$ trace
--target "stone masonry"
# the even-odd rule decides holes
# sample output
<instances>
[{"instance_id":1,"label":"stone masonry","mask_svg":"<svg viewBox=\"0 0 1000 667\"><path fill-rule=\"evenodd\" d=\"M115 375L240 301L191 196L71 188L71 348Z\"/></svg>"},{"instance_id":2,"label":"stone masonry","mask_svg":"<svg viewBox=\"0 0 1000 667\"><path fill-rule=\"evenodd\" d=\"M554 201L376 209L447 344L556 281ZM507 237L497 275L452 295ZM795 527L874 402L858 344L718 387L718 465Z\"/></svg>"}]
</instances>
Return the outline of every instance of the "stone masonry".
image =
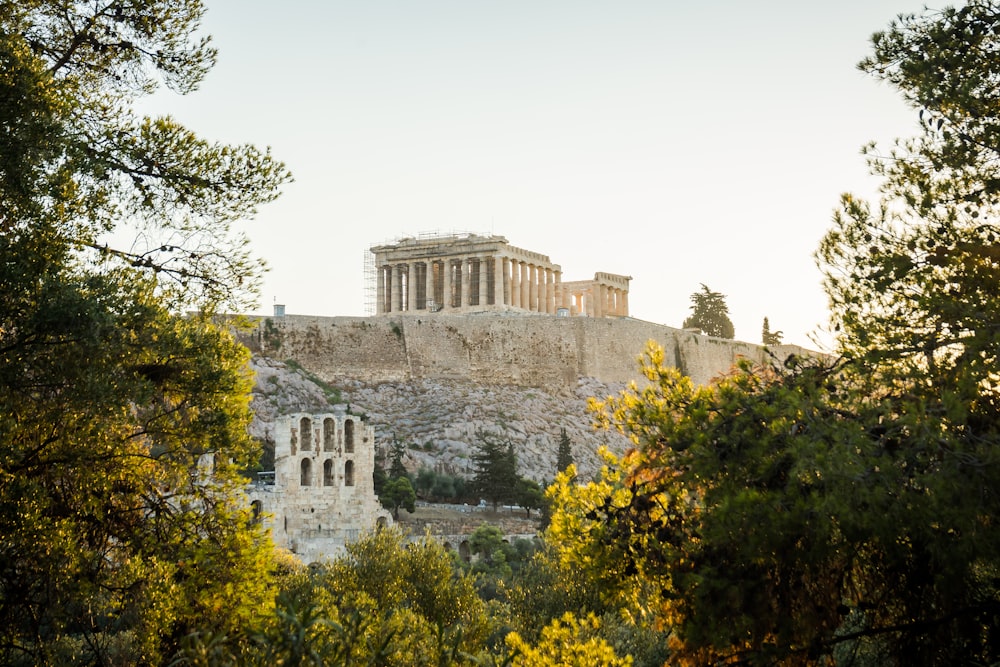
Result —
<instances>
[{"instance_id":1,"label":"stone masonry","mask_svg":"<svg viewBox=\"0 0 1000 667\"><path fill-rule=\"evenodd\" d=\"M644 382L637 360L650 339L663 347L666 361L700 385L729 370L741 356L759 363L781 363L791 354L810 356L816 353L791 345L769 347L712 337L631 318L552 317L538 314L493 312L476 314L411 314L368 317L318 317L293 315L257 319L257 328L243 339L253 351L279 359L292 359L327 382L336 383L355 380L373 384L424 379L462 380L476 383L544 387L575 387L579 378L594 378L606 383Z\"/></svg>"},{"instance_id":2,"label":"stone masonry","mask_svg":"<svg viewBox=\"0 0 1000 667\"><path fill-rule=\"evenodd\" d=\"M553 263L547 255L511 246L504 236L465 234L400 238L396 243L371 247L376 271L376 314L428 314L440 312L521 311L554 315L576 315L594 317L628 317L628 286L632 277L600 272L591 280L563 283L561 266Z\"/></svg>"},{"instance_id":3,"label":"stone masonry","mask_svg":"<svg viewBox=\"0 0 1000 667\"><path fill-rule=\"evenodd\" d=\"M356 540L362 533L392 522L390 514L382 508L374 492L375 438L373 428L354 415L348 414L345 406L333 406L333 412L321 414L296 413L279 417L274 425L275 467L272 478L266 474L249 490L251 505L270 529L275 544L294 553L305 562L314 562L338 555L347 543Z\"/></svg>"}]
</instances>

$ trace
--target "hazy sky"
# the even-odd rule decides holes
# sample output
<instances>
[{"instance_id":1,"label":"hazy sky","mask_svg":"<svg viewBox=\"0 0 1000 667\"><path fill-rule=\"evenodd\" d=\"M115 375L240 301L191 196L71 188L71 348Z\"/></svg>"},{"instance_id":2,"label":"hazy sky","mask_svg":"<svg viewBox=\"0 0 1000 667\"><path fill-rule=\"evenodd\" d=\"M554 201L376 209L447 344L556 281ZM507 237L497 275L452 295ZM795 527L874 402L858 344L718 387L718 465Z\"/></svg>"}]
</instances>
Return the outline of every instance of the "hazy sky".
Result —
<instances>
[{"instance_id":1,"label":"hazy sky","mask_svg":"<svg viewBox=\"0 0 1000 667\"><path fill-rule=\"evenodd\" d=\"M827 322L827 305L813 257L842 191L871 195L875 187L858 149L871 139L884 143L916 131L916 117L892 90L856 70L855 64L869 52L868 38L900 13L921 10L918 0L765 1L415 0L208 0L203 30L212 34L221 56L200 90L184 98L157 95L151 108L172 115L209 140L269 145L297 179L245 229L269 267L258 313L270 313L275 301L293 315L365 315L363 258L369 246L408 235L452 231L503 234L512 245L547 254L569 280L592 278L596 270L631 275L631 316L679 327L701 282L726 296L738 340L759 342L763 317L791 343L814 347L807 335Z\"/></svg>"}]
</instances>

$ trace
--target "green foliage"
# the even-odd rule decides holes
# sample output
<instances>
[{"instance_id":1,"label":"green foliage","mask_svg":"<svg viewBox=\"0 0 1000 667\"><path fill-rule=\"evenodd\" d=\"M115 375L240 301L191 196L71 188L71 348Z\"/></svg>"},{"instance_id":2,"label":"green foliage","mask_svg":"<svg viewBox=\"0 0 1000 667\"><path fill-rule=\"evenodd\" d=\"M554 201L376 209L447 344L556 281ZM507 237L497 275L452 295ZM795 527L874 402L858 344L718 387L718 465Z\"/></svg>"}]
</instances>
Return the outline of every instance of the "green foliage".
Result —
<instances>
[{"instance_id":1,"label":"green foliage","mask_svg":"<svg viewBox=\"0 0 1000 667\"><path fill-rule=\"evenodd\" d=\"M382 493L379 498L382 505L387 509L391 510L395 519L399 520L399 509L404 508L410 513L415 512L416 494L408 477L404 476L391 479L384 484Z\"/></svg>"},{"instance_id":2,"label":"green foliage","mask_svg":"<svg viewBox=\"0 0 1000 667\"><path fill-rule=\"evenodd\" d=\"M768 318L765 316L762 327L762 344L766 346L773 346L782 344L783 335L782 331L771 332Z\"/></svg>"},{"instance_id":3,"label":"green foliage","mask_svg":"<svg viewBox=\"0 0 1000 667\"><path fill-rule=\"evenodd\" d=\"M509 577L511 573L509 562L515 554L512 546L505 541L501 529L497 526L483 523L469 536L469 547L471 552L479 557L473 571L487 573L495 577Z\"/></svg>"},{"instance_id":4,"label":"green foliage","mask_svg":"<svg viewBox=\"0 0 1000 667\"><path fill-rule=\"evenodd\" d=\"M631 667L633 663L631 657L618 657L611 646L599 635L601 620L592 614L581 618L567 611L561 618L555 619L542 631L541 637L537 644L532 645L522 639L518 633L512 633L505 639L514 654L510 664L514 667L590 667L597 665L612 667Z\"/></svg>"},{"instance_id":5,"label":"green foliage","mask_svg":"<svg viewBox=\"0 0 1000 667\"><path fill-rule=\"evenodd\" d=\"M671 369L662 368L662 352L651 347L645 372L653 383L642 391L631 390L602 404L602 418L636 440L639 448L624 464L626 494L608 492L590 502L588 531L594 538L574 551L596 553L600 563L613 561L647 581L657 576L664 582L654 599L659 617L675 623L686 656L696 662L740 654L762 663L789 662L832 654L848 643L872 638L880 649L911 664L939 664L970 653L987 656L997 590L987 573L995 571L998 545L981 512L993 513L981 492L993 483L984 468L970 469L964 462L975 460L993 467L992 436L979 430L976 438L943 429L931 396L886 395L873 404L867 384L873 369L857 374L853 365L800 364L781 374L746 366L710 387L696 388ZM943 446L961 456L954 460L928 454Z\"/></svg>"},{"instance_id":6,"label":"green foliage","mask_svg":"<svg viewBox=\"0 0 1000 667\"><path fill-rule=\"evenodd\" d=\"M544 493L539 484L533 480L519 476L515 484L514 495L515 503L526 510L526 516L530 519L530 513L532 509L543 509L546 505L546 501Z\"/></svg>"},{"instance_id":7,"label":"green foliage","mask_svg":"<svg viewBox=\"0 0 1000 667\"><path fill-rule=\"evenodd\" d=\"M453 501L463 498L465 493L465 479L461 477L438 472L428 467L421 467L418 471L415 481L415 488L418 495L425 500L441 502Z\"/></svg>"},{"instance_id":8,"label":"green foliage","mask_svg":"<svg viewBox=\"0 0 1000 667\"><path fill-rule=\"evenodd\" d=\"M646 605L676 630L677 660L694 664L733 661L751 664L825 664L831 660L916 665L995 664L1000 624L1000 534L995 528L1000 480L1000 399L996 387L1000 349L1000 255L993 251L998 236L1000 101L996 77L1000 6L975 0L960 8L904 16L873 38L874 53L861 68L897 87L921 118L922 135L898 142L885 157L867 148L871 170L883 178L883 199L876 207L847 194L817 254L830 303L839 359L790 361L782 368L754 368L744 362L729 376L700 389L662 364L662 352L651 346L643 368L650 383L598 405L602 424L620 429L636 443L636 451L604 475L608 488L579 500L561 498L550 529L562 556L580 567L620 562L626 574L660 581Z\"/></svg>"},{"instance_id":9,"label":"green foliage","mask_svg":"<svg viewBox=\"0 0 1000 667\"><path fill-rule=\"evenodd\" d=\"M352 605L354 600L367 599L378 621L371 634L387 645L387 660L381 664L407 666L411 665L468 664L472 661L463 655L473 655L480 650L489 629L484 603L476 596L471 578L454 571L451 557L440 544L429 538L405 545L402 534L394 530L382 530L350 545L346 556L337 560L321 575L323 583L335 600L342 600L342 605Z\"/></svg>"},{"instance_id":10,"label":"green foliage","mask_svg":"<svg viewBox=\"0 0 1000 667\"><path fill-rule=\"evenodd\" d=\"M275 603L275 613L258 626L242 628L227 635L200 633L189 635L175 665L309 665L339 667L358 665L397 667L484 664L477 658L487 656L482 648L492 627L483 602L476 596L471 577L454 570L451 557L439 544L429 538L407 543L400 531L389 529L366 535L348 546L345 554L328 563L295 567L281 578L281 588Z\"/></svg>"},{"instance_id":11,"label":"green foliage","mask_svg":"<svg viewBox=\"0 0 1000 667\"><path fill-rule=\"evenodd\" d=\"M475 492L492 504L495 512L501 502L514 502L517 479L517 461L512 442L505 434L482 430L476 432L475 450L472 457L475 468L472 483Z\"/></svg>"},{"instance_id":12,"label":"green foliage","mask_svg":"<svg viewBox=\"0 0 1000 667\"><path fill-rule=\"evenodd\" d=\"M572 444L565 428L561 428L557 456L557 473L561 473L574 463L572 452Z\"/></svg>"},{"instance_id":13,"label":"green foliage","mask_svg":"<svg viewBox=\"0 0 1000 667\"><path fill-rule=\"evenodd\" d=\"M262 335L262 339L264 346L264 351L272 356L280 351L281 346L283 342L283 332L274 323L273 318L265 318Z\"/></svg>"},{"instance_id":14,"label":"green foliage","mask_svg":"<svg viewBox=\"0 0 1000 667\"><path fill-rule=\"evenodd\" d=\"M729 316L728 307L725 302L725 296L720 293L711 291L706 285L701 284L701 291L693 293L690 298L692 305L692 313L683 322L683 328L698 328L706 335L729 339L734 338L734 328Z\"/></svg>"},{"instance_id":15,"label":"green foliage","mask_svg":"<svg viewBox=\"0 0 1000 667\"><path fill-rule=\"evenodd\" d=\"M388 482L389 478L385 471L384 464L384 455L380 447L376 448L373 470L373 485L375 494L380 497L384 492L385 484Z\"/></svg>"},{"instance_id":16,"label":"green foliage","mask_svg":"<svg viewBox=\"0 0 1000 667\"><path fill-rule=\"evenodd\" d=\"M394 436L390 449L390 468L388 472L389 479L396 479L408 476L408 471L403 463L403 459L406 454L406 446Z\"/></svg>"},{"instance_id":17,"label":"green foliage","mask_svg":"<svg viewBox=\"0 0 1000 667\"><path fill-rule=\"evenodd\" d=\"M244 481L238 472L253 467L257 448L248 435L250 382L246 352L212 317L217 307L250 304L261 268L231 225L274 197L289 174L263 150L206 143L169 118L138 118L132 107L161 82L183 93L195 88L215 59L214 50L193 35L203 9L198 1L109 2L99 5L42 1L0 3L0 257L0 499L0 662L40 664L157 664L169 657L192 628L223 635L269 612L270 546L237 498ZM104 239L127 224L140 227L148 246L125 250L107 246Z\"/></svg>"}]
</instances>

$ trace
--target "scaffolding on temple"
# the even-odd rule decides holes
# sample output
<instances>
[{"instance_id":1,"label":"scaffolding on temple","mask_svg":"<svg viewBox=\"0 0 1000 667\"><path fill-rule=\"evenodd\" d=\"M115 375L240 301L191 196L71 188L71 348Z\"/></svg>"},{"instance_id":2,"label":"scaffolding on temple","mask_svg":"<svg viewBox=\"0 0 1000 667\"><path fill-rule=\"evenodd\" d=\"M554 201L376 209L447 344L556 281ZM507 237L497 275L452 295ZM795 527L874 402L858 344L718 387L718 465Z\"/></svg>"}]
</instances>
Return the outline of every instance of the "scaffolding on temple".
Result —
<instances>
[{"instance_id":1,"label":"scaffolding on temple","mask_svg":"<svg viewBox=\"0 0 1000 667\"><path fill-rule=\"evenodd\" d=\"M365 316L372 316L376 314L376 273L374 263L374 254L369 247L364 250L363 265L363 311Z\"/></svg>"},{"instance_id":2,"label":"scaffolding on temple","mask_svg":"<svg viewBox=\"0 0 1000 667\"><path fill-rule=\"evenodd\" d=\"M375 254L373 250L376 246L394 244L408 238L414 238L413 234L404 234L393 239L387 239L381 243L373 244L364 250L363 265L363 304L365 316L373 316L377 314L377 272L374 264ZM454 230L450 232L437 231L421 232L415 236L422 241L451 238L465 238L480 235L474 232Z\"/></svg>"}]
</instances>

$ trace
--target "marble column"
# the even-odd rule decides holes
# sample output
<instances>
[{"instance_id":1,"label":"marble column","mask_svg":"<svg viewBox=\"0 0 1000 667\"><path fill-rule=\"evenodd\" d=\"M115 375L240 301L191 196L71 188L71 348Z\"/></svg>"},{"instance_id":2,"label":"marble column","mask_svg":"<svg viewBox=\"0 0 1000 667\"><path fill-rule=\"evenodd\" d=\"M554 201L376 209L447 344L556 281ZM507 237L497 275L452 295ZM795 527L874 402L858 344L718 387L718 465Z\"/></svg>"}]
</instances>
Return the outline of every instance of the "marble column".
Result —
<instances>
[{"instance_id":1,"label":"marble column","mask_svg":"<svg viewBox=\"0 0 1000 667\"><path fill-rule=\"evenodd\" d=\"M537 273L536 280L538 286L537 293L537 312L543 313L547 313L547 298L546 269L542 266L538 266L536 269Z\"/></svg>"},{"instance_id":2,"label":"marble column","mask_svg":"<svg viewBox=\"0 0 1000 667\"><path fill-rule=\"evenodd\" d=\"M557 303L557 287L555 281L555 277L554 270L549 267L546 271L546 285L547 283L546 294L547 298L546 305L546 311L550 314L554 315L556 313Z\"/></svg>"},{"instance_id":3,"label":"marble column","mask_svg":"<svg viewBox=\"0 0 1000 667\"><path fill-rule=\"evenodd\" d=\"M517 308L521 308L521 264L519 260L511 259L511 305Z\"/></svg>"},{"instance_id":4,"label":"marble column","mask_svg":"<svg viewBox=\"0 0 1000 667\"><path fill-rule=\"evenodd\" d=\"M531 283L530 274L531 266L526 262L521 262L520 267L521 307L526 310L531 310Z\"/></svg>"},{"instance_id":5,"label":"marble column","mask_svg":"<svg viewBox=\"0 0 1000 667\"><path fill-rule=\"evenodd\" d=\"M568 310L571 308L571 304L569 291L561 282L561 271L555 271L555 277L557 288L557 295L559 299L558 303L560 307L565 308Z\"/></svg>"},{"instance_id":6,"label":"marble column","mask_svg":"<svg viewBox=\"0 0 1000 667\"><path fill-rule=\"evenodd\" d=\"M499 307L504 305L504 258L495 255L493 259L494 279L494 305Z\"/></svg>"},{"instance_id":7,"label":"marble column","mask_svg":"<svg viewBox=\"0 0 1000 667\"><path fill-rule=\"evenodd\" d=\"M434 299L434 278L434 260L428 260L425 264L426 268L425 277L425 301L424 308L430 312L432 303Z\"/></svg>"},{"instance_id":8,"label":"marble column","mask_svg":"<svg viewBox=\"0 0 1000 667\"><path fill-rule=\"evenodd\" d=\"M478 299L480 308L485 307L488 303L488 262L486 257L479 257L479 290Z\"/></svg>"},{"instance_id":9,"label":"marble column","mask_svg":"<svg viewBox=\"0 0 1000 667\"><path fill-rule=\"evenodd\" d=\"M400 296L399 265L393 265L390 269L390 300L388 312L392 313L397 311L399 306Z\"/></svg>"},{"instance_id":10,"label":"marble column","mask_svg":"<svg viewBox=\"0 0 1000 667\"><path fill-rule=\"evenodd\" d=\"M443 310L449 310L452 308L451 289L452 268L450 259L444 259L442 263L442 283L443 287L442 296L442 301L441 305Z\"/></svg>"},{"instance_id":11,"label":"marble column","mask_svg":"<svg viewBox=\"0 0 1000 667\"><path fill-rule=\"evenodd\" d=\"M471 261L467 258L459 260L461 279L461 294L460 303L462 308L467 308L470 304L471 265Z\"/></svg>"},{"instance_id":12,"label":"marble column","mask_svg":"<svg viewBox=\"0 0 1000 667\"><path fill-rule=\"evenodd\" d=\"M406 281L407 305L407 311L412 312L416 310L417 296L416 281L417 283L417 266L415 262L411 262L406 265L407 276Z\"/></svg>"},{"instance_id":13,"label":"marble column","mask_svg":"<svg viewBox=\"0 0 1000 667\"><path fill-rule=\"evenodd\" d=\"M628 290L622 290L622 316L627 317L629 316L628 297Z\"/></svg>"}]
</instances>

